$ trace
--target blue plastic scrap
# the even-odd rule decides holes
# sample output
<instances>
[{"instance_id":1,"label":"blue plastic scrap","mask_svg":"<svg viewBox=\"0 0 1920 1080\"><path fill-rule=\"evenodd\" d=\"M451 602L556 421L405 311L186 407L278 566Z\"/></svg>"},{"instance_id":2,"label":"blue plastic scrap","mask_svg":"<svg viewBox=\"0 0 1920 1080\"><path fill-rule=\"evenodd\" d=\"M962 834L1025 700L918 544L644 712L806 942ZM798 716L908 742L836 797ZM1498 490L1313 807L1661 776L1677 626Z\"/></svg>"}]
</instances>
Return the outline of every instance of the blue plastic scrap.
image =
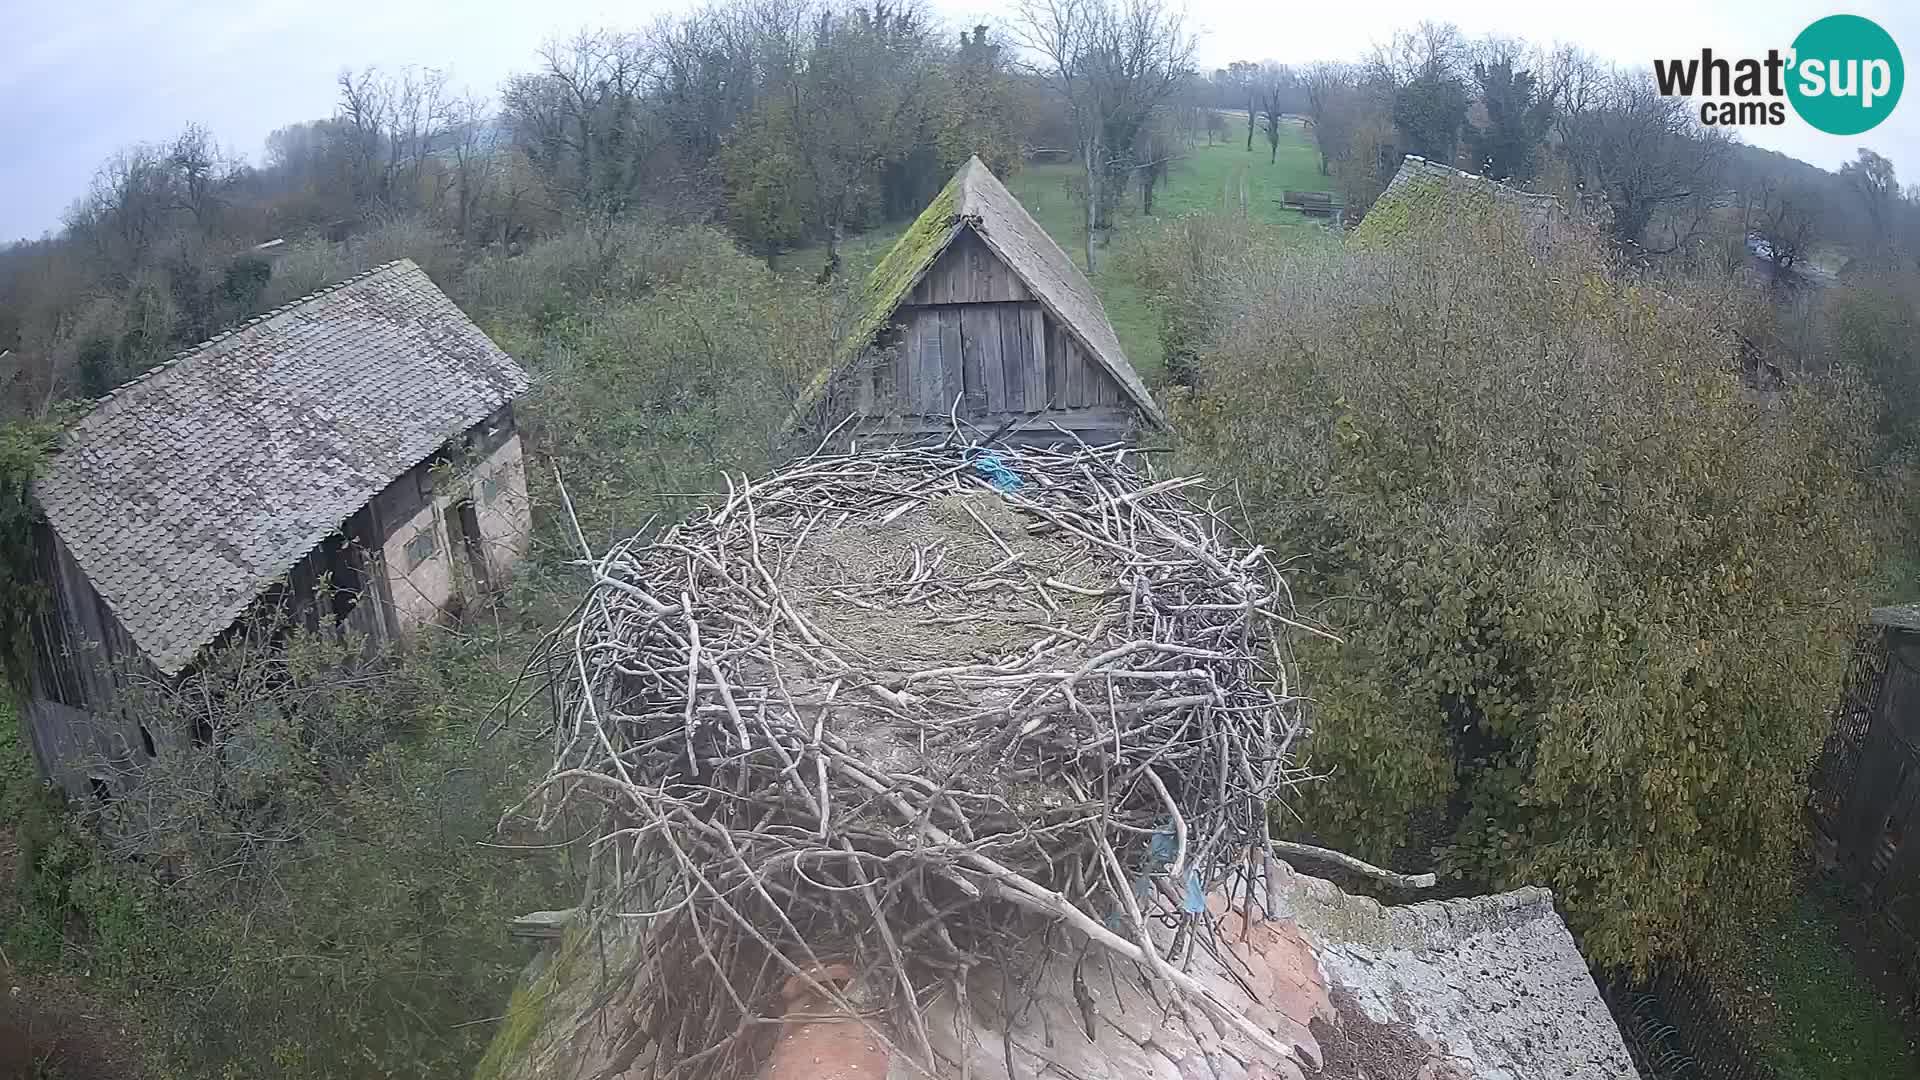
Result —
<instances>
[{"instance_id":1,"label":"blue plastic scrap","mask_svg":"<svg viewBox=\"0 0 1920 1080\"><path fill-rule=\"evenodd\" d=\"M995 453L982 453L975 456L972 462L974 471L998 490L1004 492L1017 490L1023 487L1023 480Z\"/></svg>"}]
</instances>

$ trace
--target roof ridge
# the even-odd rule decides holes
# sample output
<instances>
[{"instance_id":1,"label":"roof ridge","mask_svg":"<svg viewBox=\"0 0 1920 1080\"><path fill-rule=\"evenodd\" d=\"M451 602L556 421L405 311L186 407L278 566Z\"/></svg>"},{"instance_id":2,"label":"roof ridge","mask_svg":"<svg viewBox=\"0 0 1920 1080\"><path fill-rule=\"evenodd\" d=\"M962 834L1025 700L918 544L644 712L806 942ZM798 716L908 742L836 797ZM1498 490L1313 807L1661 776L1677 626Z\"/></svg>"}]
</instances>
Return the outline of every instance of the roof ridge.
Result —
<instances>
[{"instance_id":1,"label":"roof ridge","mask_svg":"<svg viewBox=\"0 0 1920 1080\"><path fill-rule=\"evenodd\" d=\"M1349 893L1331 881L1294 869L1283 862L1286 884L1295 899L1310 901L1319 911L1309 919L1317 923L1330 918L1338 922L1347 941L1404 948L1434 948L1456 943L1463 936L1518 926L1550 913L1557 915L1551 890L1533 884L1501 893L1420 901L1407 904L1387 904L1361 894Z\"/></svg>"},{"instance_id":2,"label":"roof ridge","mask_svg":"<svg viewBox=\"0 0 1920 1080\"><path fill-rule=\"evenodd\" d=\"M1491 186L1512 194L1526 198L1558 201L1557 196L1549 192L1535 192L1516 187L1510 183L1465 170L1415 154L1406 154L1402 167L1408 162L1413 162L1455 174L1464 179Z\"/></svg>"},{"instance_id":3,"label":"roof ridge","mask_svg":"<svg viewBox=\"0 0 1920 1080\"><path fill-rule=\"evenodd\" d=\"M228 327L215 335L174 353L165 359L91 400L92 406L82 421L122 393L143 383L157 374L175 367L181 362L208 350L215 345L237 334L303 305L406 263L411 264L410 258L402 257L365 270Z\"/></svg>"}]
</instances>

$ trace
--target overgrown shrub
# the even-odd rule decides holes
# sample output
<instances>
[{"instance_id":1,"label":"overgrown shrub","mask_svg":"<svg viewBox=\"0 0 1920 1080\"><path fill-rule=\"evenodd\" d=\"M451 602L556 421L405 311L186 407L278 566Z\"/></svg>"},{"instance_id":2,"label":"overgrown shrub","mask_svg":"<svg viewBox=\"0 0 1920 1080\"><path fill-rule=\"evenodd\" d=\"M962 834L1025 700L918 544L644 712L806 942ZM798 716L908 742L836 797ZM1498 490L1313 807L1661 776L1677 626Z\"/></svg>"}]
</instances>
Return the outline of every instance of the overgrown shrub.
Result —
<instances>
[{"instance_id":1,"label":"overgrown shrub","mask_svg":"<svg viewBox=\"0 0 1920 1080\"><path fill-rule=\"evenodd\" d=\"M1193 459L1239 485L1255 527L1297 562L1308 603L1346 642L1310 644L1303 662L1317 704L1309 763L1332 774L1297 806L1308 829L1382 859L1412 839L1411 822L1438 823L1440 865L1478 885L1549 884L1597 963L1641 963L1682 949L1713 912L1780 898L1801 828L1804 774L1824 732L1871 547L1861 513L1866 450L1861 397L1845 385L1803 386L1769 405L1741 388L1733 343L1715 326L1726 297L1703 290L1667 296L1617 283L1591 243L1569 238L1543 256L1529 255L1517 222L1489 216L1417 227L1385 250L1278 257L1241 274L1251 299L1201 359L1199 392L1181 412Z\"/></svg>"},{"instance_id":2,"label":"overgrown shrub","mask_svg":"<svg viewBox=\"0 0 1920 1080\"><path fill-rule=\"evenodd\" d=\"M1202 213L1141 222L1141 235L1116 250L1116 264L1137 278L1157 321L1167 380L1181 386L1191 385L1198 377L1198 362L1224 325L1232 321L1256 295L1251 291L1272 249L1282 246L1300 252L1322 246L1318 236L1261 224L1238 214ZM1338 242L1329 231L1323 245L1330 247Z\"/></svg>"},{"instance_id":3,"label":"overgrown shrub","mask_svg":"<svg viewBox=\"0 0 1920 1080\"><path fill-rule=\"evenodd\" d=\"M477 259L466 271L459 288L464 304L479 318L538 334L548 332L593 304L611 304L643 298L662 285L710 283L739 269L738 251L724 233L710 228L670 226L643 219L623 219L608 223L582 224L513 255L496 248Z\"/></svg>"},{"instance_id":4,"label":"overgrown shrub","mask_svg":"<svg viewBox=\"0 0 1920 1080\"><path fill-rule=\"evenodd\" d=\"M535 374L536 388L519 408L530 441L560 469L590 543L598 547L643 528L651 515L686 505L676 494L716 491L722 470L757 472L768 466L780 443L783 424L800 391L836 353L852 311L844 294L771 272L711 229L695 228L640 234L646 243L621 247L605 257L613 275L592 289L546 290L511 264L530 259L534 266L567 267L594 256L580 236L560 238L502 266L476 274L476 293L504 303L505 339L533 342L519 353ZM551 469L533 467L534 497L555 506ZM564 514L554 514L546 540L572 546Z\"/></svg>"},{"instance_id":5,"label":"overgrown shrub","mask_svg":"<svg viewBox=\"0 0 1920 1080\"><path fill-rule=\"evenodd\" d=\"M274 262L270 279L255 291L261 311L277 307L369 269L402 258L411 258L437 284L446 289L459 279L464 255L455 237L420 216L397 215L376 221L373 226L336 243L317 235L295 241Z\"/></svg>"},{"instance_id":6,"label":"overgrown shrub","mask_svg":"<svg viewBox=\"0 0 1920 1080\"><path fill-rule=\"evenodd\" d=\"M7 954L29 970L84 974L100 999L143 1015L166 1073L231 1077L466 1076L492 1032L482 1021L496 1013L525 957L504 934L507 917L563 904L572 891L558 852L488 850L501 811L518 801L537 774L537 735L506 723L501 704L531 641L426 633L416 648L365 660L354 642L300 629L275 646L257 639L221 649L180 686L131 693L124 703L159 738L158 756L82 817L40 812L26 837L24 884L5 923Z\"/></svg>"}]
</instances>

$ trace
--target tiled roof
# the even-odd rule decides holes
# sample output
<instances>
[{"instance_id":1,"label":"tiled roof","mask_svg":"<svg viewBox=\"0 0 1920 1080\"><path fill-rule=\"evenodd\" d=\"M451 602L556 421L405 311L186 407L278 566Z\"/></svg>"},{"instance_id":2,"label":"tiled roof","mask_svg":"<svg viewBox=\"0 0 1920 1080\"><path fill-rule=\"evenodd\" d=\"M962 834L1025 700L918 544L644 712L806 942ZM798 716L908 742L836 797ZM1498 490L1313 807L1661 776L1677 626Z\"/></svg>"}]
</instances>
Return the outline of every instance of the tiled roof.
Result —
<instances>
[{"instance_id":1,"label":"tiled roof","mask_svg":"<svg viewBox=\"0 0 1920 1080\"><path fill-rule=\"evenodd\" d=\"M866 286L868 313L855 329L855 344L841 364L850 363L884 325L963 229L973 229L1093 358L1115 378L1149 419L1164 426L1167 420L1122 349L1100 300L1082 271L976 155L963 165L876 267ZM801 402L801 412L825 390L832 372L824 373Z\"/></svg>"},{"instance_id":2,"label":"tiled roof","mask_svg":"<svg viewBox=\"0 0 1920 1080\"><path fill-rule=\"evenodd\" d=\"M1278 864L1274 876L1232 902L1217 892L1209 902L1210 944L1191 950L1179 967L1229 1009L1246 1017L1289 1052L1282 1057L1151 983L1141 968L1095 948L1055 949L1030 968L1019 954L980 964L971 985L997 992L973 997L936 994L925 1006L924 1029L939 1062L933 1077L1060 1076L1100 1078L1231 1076L1294 1080L1419 1077L1447 1080L1638 1080L1623 1038L1549 893L1539 889L1388 907ZM624 1047L632 1032L603 1022L609 995L628 1013L643 1012L658 990L648 984L657 968L628 961L646 952L645 930L636 920L611 918L588 934L569 933L610 953L609 968L639 973L612 985L585 975L586 966L547 956L533 985L547 1004L537 1028L501 1053L501 1078L586 1077ZM822 1067L846 1062L848 1045L861 1047L862 1075L904 1075L859 1020L847 1019L838 1047L818 1029L836 1010L802 1007L806 1020L788 1025L774 1042L764 1075L855 1075ZM1010 1018L997 991L1011 971L1018 972L1019 1006ZM913 1047L915 1035L890 1026L896 1015L874 1022L899 1047ZM1165 951L1176 945L1174 930L1149 917L1149 930Z\"/></svg>"},{"instance_id":3,"label":"tiled roof","mask_svg":"<svg viewBox=\"0 0 1920 1080\"><path fill-rule=\"evenodd\" d=\"M181 670L259 595L386 486L445 443L527 388L527 375L410 261L400 259L288 305L178 355L107 396L69 430L32 489L48 520L113 613L152 663L166 675Z\"/></svg>"},{"instance_id":4,"label":"tiled roof","mask_svg":"<svg viewBox=\"0 0 1920 1080\"><path fill-rule=\"evenodd\" d=\"M1543 241L1554 220L1561 215L1558 202L1554 195L1528 192L1415 155L1407 155L1391 181L1353 232L1354 239L1363 243L1392 238L1423 219L1456 212L1467 207L1491 205L1517 212L1537 241Z\"/></svg>"}]
</instances>

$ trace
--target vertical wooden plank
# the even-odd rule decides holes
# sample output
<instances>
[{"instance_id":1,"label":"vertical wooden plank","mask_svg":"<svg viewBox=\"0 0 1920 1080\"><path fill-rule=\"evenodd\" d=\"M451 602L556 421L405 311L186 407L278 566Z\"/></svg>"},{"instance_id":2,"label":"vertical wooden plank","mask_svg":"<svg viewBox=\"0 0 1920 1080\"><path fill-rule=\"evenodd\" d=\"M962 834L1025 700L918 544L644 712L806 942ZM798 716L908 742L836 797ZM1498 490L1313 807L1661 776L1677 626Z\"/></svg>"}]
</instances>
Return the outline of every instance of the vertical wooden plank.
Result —
<instances>
[{"instance_id":1,"label":"vertical wooden plank","mask_svg":"<svg viewBox=\"0 0 1920 1080\"><path fill-rule=\"evenodd\" d=\"M1065 404L1065 360L1062 336L1056 323L1050 318L1045 322L1044 344L1046 371L1046 408L1056 408Z\"/></svg>"},{"instance_id":2,"label":"vertical wooden plank","mask_svg":"<svg viewBox=\"0 0 1920 1080\"><path fill-rule=\"evenodd\" d=\"M1023 307L1028 320L1023 341L1025 352L1023 367L1026 379L1024 399L1026 412L1037 412L1045 407L1048 393L1046 347L1046 317L1044 309L1036 303Z\"/></svg>"},{"instance_id":3,"label":"vertical wooden plank","mask_svg":"<svg viewBox=\"0 0 1920 1080\"><path fill-rule=\"evenodd\" d=\"M991 329L987 317L992 313L982 305L969 305L958 308L961 324L962 374L962 414L977 415L988 409L991 393L988 380L987 365L990 351L984 340L986 330ZM993 357L997 365L997 353Z\"/></svg>"},{"instance_id":4,"label":"vertical wooden plank","mask_svg":"<svg viewBox=\"0 0 1920 1080\"><path fill-rule=\"evenodd\" d=\"M966 357L964 366L966 402L965 407L970 414L977 415L990 411L1001 411L1004 407L1004 377L1002 368L1003 358L998 311L995 305L973 304L962 308L963 347Z\"/></svg>"},{"instance_id":5,"label":"vertical wooden plank","mask_svg":"<svg viewBox=\"0 0 1920 1080\"><path fill-rule=\"evenodd\" d=\"M1115 379L1100 365L1089 356L1089 405L1106 405L1117 404L1119 400L1119 388Z\"/></svg>"},{"instance_id":6,"label":"vertical wooden plank","mask_svg":"<svg viewBox=\"0 0 1920 1080\"><path fill-rule=\"evenodd\" d=\"M996 305L996 320L1001 353L1002 379L998 392L1001 404L996 406L996 411L1020 412L1025 410L1026 354L1023 344L1026 322L1025 312L1017 306L1010 304Z\"/></svg>"},{"instance_id":7,"label":"vertical wooden plank","mask_svg":"<svg viewBox=\"0 0 1920 1080\"><path fill-rule=\"evenodd\" d=\"M873 414L875 401L875 385L879 375L878 367L884 360L884 349L870 348L863 351L860 364L854 374L854 394L853 409L859 415L865 416Z\"/></svg>"},{"instance_id":8,"label":"vertical wooden plank","mask_svg":"<svg viewBox=\"0 0 1920 1080\"><path fill-rule=\"evenodd\" d=\"M934 415L946 416L964 387L963 366L964 352L961 339L961 309L956 307L939 308L940 320L941 364L939 375L933 382L932 391L935 395Z\"/></svg>"},{"instance_id":9,"label":"vertical wooden plank","mask_svg":"<svg viewBox=\"0 0 1920 1080\"><path fill-rule=\"evenodd\" d=\"M915 310L909 346L900 369L901 379L897 392L898 413L911 415L920 413L929 368L937 369L937 354L939 346L938 323L934 308L920 308Z\"/></svg>"},{"instance_id":10,"label":"vertical wooden plank","mask_svg":"<svg viewBox=\"0 0 1920 1080\"><path fill-rule=\"evenodd\" d=\"M998 261L978 238L969 231L967 252L969 267L967 296L970 302L983 303L997 300L994 287L994 270Z\"/></svg>"},{"instance_id":11,"label":"vertical wooden plank","mask_svg":"<svg viewBox=\"0 0 1920 1080\"><path fill-rule=\"evenodd\" d=\"M1064 357L1063 367L1065 391L1057 404L1070 407L1085 405L1086 375L1084 355L1078 345L1063 328L1059 335Z\"/></svg>"}]
</instances>

